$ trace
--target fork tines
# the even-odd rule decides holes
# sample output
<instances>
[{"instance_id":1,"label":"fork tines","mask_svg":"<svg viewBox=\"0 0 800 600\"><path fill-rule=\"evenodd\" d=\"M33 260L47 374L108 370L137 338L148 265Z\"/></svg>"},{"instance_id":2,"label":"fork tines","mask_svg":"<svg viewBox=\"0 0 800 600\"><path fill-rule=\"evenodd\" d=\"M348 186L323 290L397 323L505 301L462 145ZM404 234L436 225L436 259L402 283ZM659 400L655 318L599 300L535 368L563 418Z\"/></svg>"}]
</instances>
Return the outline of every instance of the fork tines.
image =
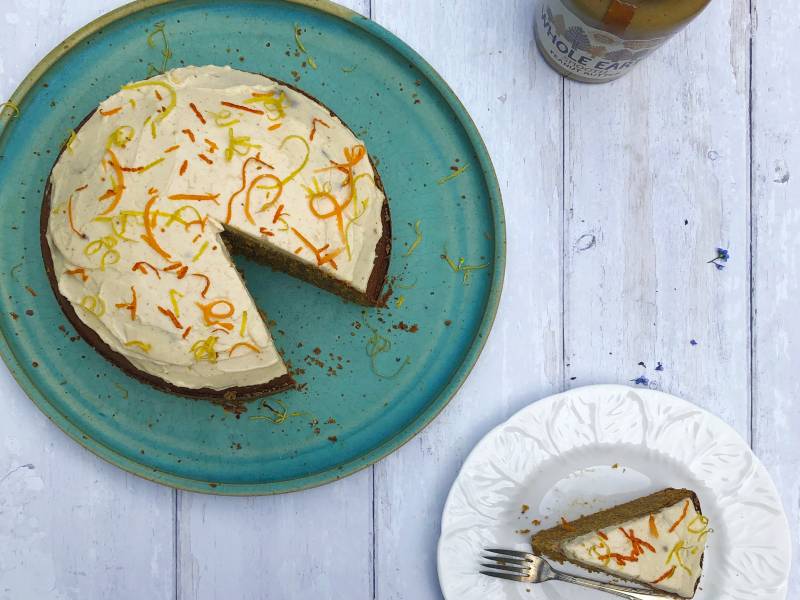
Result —
<instances>
[{"instance_id":1,"label":"fork tines","mask_svg":"<svg viewBox=\"0 0 800 600\"><path fill-rule=\"evenodd\" d=\"M491 571L480 571L481 574L498 578L519 582L524 582L529 580L531 576L530 569L532 565L531 559L533 555L523 552L518 551L488 548L485 552L490 552L495 555L488 555L484 554L482 558L493 561L493 563L481 563L481 566L495 570Z\"/></svg>"}]
</instances>

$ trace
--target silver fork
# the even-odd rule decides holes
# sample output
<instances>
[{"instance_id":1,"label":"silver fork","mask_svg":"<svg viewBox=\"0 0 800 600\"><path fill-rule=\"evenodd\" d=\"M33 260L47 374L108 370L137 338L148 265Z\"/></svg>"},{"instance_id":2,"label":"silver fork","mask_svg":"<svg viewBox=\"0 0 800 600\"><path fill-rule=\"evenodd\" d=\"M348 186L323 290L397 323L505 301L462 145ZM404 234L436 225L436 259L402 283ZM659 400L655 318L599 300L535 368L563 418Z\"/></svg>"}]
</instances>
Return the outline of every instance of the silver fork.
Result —
<instances>
[{"instance_id":1,"label":"silver fork","mask_svg":"<svg viewBox=\"0 0 800 600\"><path fill-rule=\"evenodd\" d=\"M665 594L660 592L636 589L597 581L564 573L552 568L548 562L542 558L533 554L514 550L494 549L489 548L484 551L495 555L486 555L482 557L495 563L482 563L481 566L495 571L480 571L481 574L518 582L531 583L541 583L547 581L561 581L574 584L588 588L603 591L629 600L676 599L676 596Z\"/></svg>"}]
</instances>

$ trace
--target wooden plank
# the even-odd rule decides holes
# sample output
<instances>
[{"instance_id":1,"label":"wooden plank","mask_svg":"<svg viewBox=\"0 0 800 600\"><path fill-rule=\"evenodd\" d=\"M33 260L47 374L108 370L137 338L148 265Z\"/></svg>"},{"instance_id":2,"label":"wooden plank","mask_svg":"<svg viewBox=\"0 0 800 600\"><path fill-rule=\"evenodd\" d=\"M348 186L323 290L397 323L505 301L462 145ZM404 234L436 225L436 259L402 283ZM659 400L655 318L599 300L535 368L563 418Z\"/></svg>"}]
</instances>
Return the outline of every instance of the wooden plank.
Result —
<instances>
[{"instance_id":1,"label":"wooden plank","mask_svg":"<svg viewBox=\"0 0 800 600\"><path fill-rule=\"evenodd\" d=\"M174 597L173 491L127 474L94 456L66 436L38 410L14 381L4 364L0 366L0 455L0 598L67 598L76 595L85 600L105 600L109 598L131 598L130 591L136 589L137 597L167 600Z\"/></svg>"},{"instance_id":2,"label":"wooden plank","mask_svg":"<svg viewBox=\"0 0 800 600\"><path fill-rule=\"evenodd\" d=\"M179 586L177 598L197 600L234 598L241 600L312 598L321 600L364 599L372 597L372 472L366 470L344 480L315 489L293 494L270 497L238 498L211 497L185 493L179 494L178 521Z\"/></svg>"},{"instance_id":3,"label":"wooden plank","mask_svg":"<svg viewBox=\"0 0 800 600\"><path fill-rule=\"evenodd\" d=\"M524 0L503 1L501 9L495 3L470 0L375 0L372 18L397 34L424 56L453 88L473 117L490 151L502 189L506 214L508 247L506 276L500 311L493 332L473 374L446 410L419 436L375 467L376 521L376 599L414 599L440 598L436 569L436 551L441 513L448 489L468 452L489 428L533 400L558 390L562 382L560 275L561 252L561 80L539 57L531 37L535 2Z\"/></svg>"},{"instance_id":4,"label":"wooden plank","mask_svg":"<svg viewBox=\"0 0 800 600\"><path fill-rule=\"evenodd\" d=\"M129 598L132 589L139 597L165 599L174 597L174 493L170 490L131 476L91 455L68 438L43 416L16 384L4 364L0 366L0 434L0 568L0 598L65 598L77 595L85 599ZM6 99L20 81L43 55L75 29L125 0L70 2L68 11L64 0L37 0L33 2L15 1L0 8L0 99Z\"/></svg>"},{"instance_id":5,"label":"wooden plank","mask_svg":"<svg viewBox=\"0 0 800 600\"><path fill-rule=\"evenodd\" d=\"M800 109L797 98L800 58L795 50L798 23L792 17L798 6L790 0L766 0L754 2L753 81L753 216L754 346L753 365L754 449L767 466L782 494L792 533L794 564L787 599L800 598L800 443L797 433L800 429L800 380L795 376L800 359L800 324L795 316L800 295L800 236L800 207L797 201L800 190L800 181L794 172L800 165Z\"/></svg>"},{"instance_id":6,"label":"wooden plank","mask_svg":"<svg viewBox=\"0 0 800 600\"><path fill-rule=\"evenodd\" d=\"M748 0L717 0L691 25L623 80L599 86L568 83L566 89L566 142L565 337L568 386L610 382L629 382L643 375L650 385L693 401L721 417L746 437L749 432L749 261ZM710 262L719 246L730 250L731 260L719 271Z\"/></svg>"},{"instance_id":7,"label":"wooden plank","mask_svg":"<svg viewBox=\"0 0 800 600\"><path fill-rule=\"evenodd\" d=\"M177 598L197 600L235 598L239 600L314 598L318 600L365 599L372 596L372 471L368 469L343 481L305 492L273 497L251 498L221 498L178 492L178 581ZM369 16L369 0L347 0L338 3Z\"/></svg>"}]
</instances>

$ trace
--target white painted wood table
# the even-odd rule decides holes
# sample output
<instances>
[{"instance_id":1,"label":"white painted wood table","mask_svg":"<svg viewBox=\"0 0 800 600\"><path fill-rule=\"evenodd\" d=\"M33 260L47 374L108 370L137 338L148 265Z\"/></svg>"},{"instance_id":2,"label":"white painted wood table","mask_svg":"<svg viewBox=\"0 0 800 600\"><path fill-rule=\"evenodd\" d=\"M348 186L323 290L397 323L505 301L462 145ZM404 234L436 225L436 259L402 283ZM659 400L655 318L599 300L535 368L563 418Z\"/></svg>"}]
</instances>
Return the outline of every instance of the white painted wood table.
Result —
<instances>
[{"instance_id":1,"label":"white painted wood table","mask_svg":"<svg viewBox=\"0 0 800 600\"><path fill-rule=\"evenodd\" d=\"M69 440L37 410L0 366L0 600L333 599L422 600L441 597L434 564L440 514L448 488L468 451L487 430L533 400L570 387L648 377L658 388L688 399L718 414L750 441L779 485L792 525L796 565L800 556L800 377L800 318L800 176L791 172L800 168L800 56L794 47L800 26L795 0L715 0L698 21L625 79L598 88L564 81L539 58L532 38L534 0L350 0L345 3L392 30L427 58L451 85L472 114L490 150L503 191L508 228L508 266L499 316L486 348L468 382L441 416L416 439L372 468L337 483L302 493L266 498L222 498L177 492L131 476L105 463ZM0 0L0 98L6 98L45 52L78 27L123 2L119 0ZM731 259L722 272L707 263L718 246L730 249ZM794 569L788 599L800 599L800 570Z\"/></svg>"}]
</instances>

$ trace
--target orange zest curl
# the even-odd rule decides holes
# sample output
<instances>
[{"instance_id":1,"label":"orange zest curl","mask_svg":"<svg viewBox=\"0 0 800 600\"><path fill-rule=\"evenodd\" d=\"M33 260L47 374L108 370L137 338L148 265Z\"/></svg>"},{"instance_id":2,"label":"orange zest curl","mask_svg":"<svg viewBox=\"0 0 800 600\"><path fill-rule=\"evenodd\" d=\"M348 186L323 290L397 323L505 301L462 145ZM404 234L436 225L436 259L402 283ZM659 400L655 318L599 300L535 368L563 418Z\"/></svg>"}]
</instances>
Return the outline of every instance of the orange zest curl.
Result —
<instances>
[{"instance_id":1,"label":"orange zest curl","mask_svg":"<svg viewBox=\"0 0 800 600\"><path fill-rule=\"evenodd\" d=\"M216 205L218 202L219 194L177 194L168 196L168 200L179 201L183 200L192 201L213 201Z\"/></svg>"},{"instance_id":2,"label":"orange zest curl","mask_svg":"<svg viewBox=\"0 0 800 600\"><path fill-rule=\"evenodd\" d=\"M312 118L312 126L309 137L310 141L313 141L316 133L317 124L320 124L327 128L331 128L326 122L322 120L317 118Z\"/></svg>"},{"instance_id":3,"label":"orange zest curl","mask_svg":"<svg viewBox=\"0 0 800 600\"><path fill-rule=\"evenodd\" d=\"M279 199L283 191L283 184L280 179L273 175L269 174L264 174L253 179L248 188L245 198L244 206L243 208L245 216L250 223L256 225L250 210L251 200L251 195L254 189L259 182L265 179L270 179L275 183L267 189L277 189L278 191L275 197L270 201L264 204L258 212L261 212L265 210Z\"/></svg>"},{"instance_id":4,"label":"orange zest curl","mask_svg":"<svg viewBox=\"0 0 800 600\"><path fill-rule=\"evenodd\" d=\"M124 107L118 107L113 109L107 110L98 110L101 115L101 116L106 117L114 115L122 111Z\"/></svg>"},{"instance_id":5,"label":"orange zest curl","mask_svg":"<svg viewBox=\"0 0 800 600\"><path fill-rule=\"evenodd\" d=\"M649 518L649 528L651 536L657 539L659 538L659 534L656 523L654 515L651 514Z\"/></svg>"},{"instance_id":6,"label":"orange zest curl","mask_svg":"<svg viewBox=\"0 0 800 600\"><path fill-rule=\"evenodd\" d=\"M226 216L225 223L229 224L231 220L233 203L237 196L247 188L247 181L246 170L248 165L251 161L255 161L264 166L270 166L261 159L259 153L255 156L247 159L243 161L241 173L242 184L240 188L231 195L228 201L227 213Z\"/></svg>"},{"instance_id":7,"label":"orange zest curl","mask_svg":"<svg viewBox=\"0 0 800 600\"><path fill-rule=\"evenodd\" d=\"M202 153L201 153L197 155L199 158L209 165L214 164L213 161L204 154Z\"/></svg>"},{"instance_id":8,"label":"orange zest curl","mask_svg":"<svg viewBox=\"0 0 800 600\"><path fill-rule=\"evenodd\" d=\"M151 210L158 196L152 196L144 207L144 222L145 234L141 235L141 239L145 241L150 247L166 260L171 260L171 255L162 248L158 243L153 232L151 218Z\"/></svg>"},{"instance_id":9,"label":"orange zest curl","mask_svg":"<svg viewBox=\"0 0 800 600\"><path fill-rule=\"evenodd\" d=\"M66 275L79 276L83 282L89 281L89 277L84 268L76 268L69 270L65 271Z\"/></svg>"},{"instance_id":10,"label":"orange zest curl","mask_svg":"<svg viewBox=\"0 0 800 600\"><path fill-rule=\"evenodd\" d=\"M235 311L234 305L230 302L226 300L216 300L206 304L198 303L195 304L201 309L203 315L204 321L206 325L217 325L224 326L221 322L225 319L232 317ZM214 307L221 305L225 307L222 312L215 312Z\"/></svg>"},{"instance_id":11,"label":"orange zest curl","mask_svg":"<svg viewBox=\"0 0 800 600\"><path fill-rule=\"evenodd\" d=\"M193 273L192 276L199 277L205 280L205 286L203 290L201 292L201 296L202 298L206 298L206 293L207 293L209 289L211 284L210 280L206 275L198 273Z\"/></svg>"},{"instance_id":12,"label":"orange zest curl","mask_svg":"<svg viewBox=\"0 0 800 600\"><path fill-rule=\"evenodd\" d=\"M160 313L168 317L174 326L178 329L183 329L182 325L172 310L164 308L165 307L157 306Z\"/></svg>"},{"instance_id":13,"label":"orange zest curl","mask_svg":"<svg viewBox=\"0 0 800 600\"><path fill-rule=\"evenodd\" d=\"M605 541L608 541L609 538L608 537L604 532L598 530L597 535Z\"/></svg>"},{"instance_id":14,"label":"orange zest curl","mask_svg":"<svg viewBox=\"0 0 800 600\"><path fill-rule=\"evenodd\" d=\"M259 230L261 234L269 237L273 237L275 234L264 227L260 227Z\"/></svg>"},{"instance_id":15,"label":"orange zest curl","mask_svg":"<svg viewBox=\"0 0 800 600\"><path fill-rule=\"evenodd\" d=\"M179 149L180 147L180 145L174 145L164 150L164 153L170 153Z\"/></svg>"},{"instance_id":16,"label":"orange zest curl","mask_svg":"<svg viewBox=\"0 0 800 600\"><path fill-rule=\"evenodd\" d=\"M181 166L179 173L180 177L184 175L188 167L188 160L184 160Z\"/></svg>"},{"instance_id":17,"label":"orange zest curl","mask_svg":"<svg viewBox=\"0 0 800 600\"><path fill-rule=\"evenodd\" d=\"M249 107L225 101L221 101L221 104L224 106L251 113L261 115L265 115L264 111L258 109L254 109Z\"/></svg>"},{"instance_id":18,"label":"orange zest curl","mask_svg":"<svg viewBox=\"0 0 800 600\"><path fill-rule=\"evenodd\" d=\"M72 195L70 195L67 204L67 212L69 225L72 231L77 235L83 239L89 239L86 235L78 230L75 226L73 218L72 203Z\"/></svg>"},{"instance_id":19,"label":"orange zest curl","mask_svg":"<svg viewBox=\"0 0 800 600\"><path fill-rule=\"evenodd\" d=\"M270 131L273 131L279 129L282 125L282 123L276 123L266 128Z\"/></svg>"},{"instance_id":20,"label":"orange zest curl","mask_svg":"<svg viewBox=\"0 0 800 600\"><path fill-rule=\"evenodd\" d=\"M570 524L565 517L562 516L560 520L562 528L567 531L573 531L575 530Z\"/></svg>"},{"instance_id":21,"label":"orange zest curl","mask_svg":"<svg viewBox=\"0 0 800 600\"><path fill-rule=\"evenodd\" d=\"M220 332L229 335L231 330L233 329L233 325L229 323L218 323L219 327L211 330L211 334L212 333Z\"/></svg>"},{"instance_id":22,"label":"orange zest curl","mask_svg":"<svg viewBox=\"0 0 800 600\"><path fill-rule=\"evenodd\" d=\"M188 128L183 130L182 129L182 133L186 134L189 138L191 142L195 142L196 140L194 133L189 129Z\"/></svg>"},{"instance_id":23,"label":"orange zest curl","mask_svg":"<svg viewBox=\"0 0 800 600\"><path fill-rule=\"evenodd\" d=\"M204 138L204 142L208 145L209 151L212 154L219 148L217 144L211 140L207 138Z\"/></svg>"},{"instance_id":24,"label":"orange zest curl","mask_svg":"<svg viewBox=\"0 0 800 600\"><path fill-rule=\"evenodd\" d=\"M116 308L124 309L130 311L131 316L131 320L135 320L136 316L138 303L137 302L137 296L136 291L134 286L131 286L132 298L131 302L125 303L126 302L115 304Z\"/></svg>"},{"instance_id":25,"label":"orange zest curl","mask_svg":"<svg viewBox=\"0 0 800 600\"><path fill-rule=\"evenodd\" d=\"M313 215L320 219L324 220L332 217L336 217L337 228L343 243L347 243L344 224L344 212L350 205L354 196L352 192L347 200L342 203L329 190L324 187L320 188L319 184L316 178L313 181L314 188L310 188L306 187L307 195L309 202L309 208ZM318 205L320 201L326 201L330 203L330 210L326 212L320 212Z\"/></svg>"},{"instance_id":26,"label":"orange zest curl","mask_svg":"<svg viewBox=\"0 0 800 600\"><path fill-rule=\"evenodd\" d=\"M229 349L228 354L230 358L236 349L243 347L251 350L256 353L260 353L261 352L259 348L252 344L247 342L240 342L235 344Z\"/></svg>"},{"instance_id":27,"label":"orange zest curl","mask_svg":"<svg viewBox=\"0 0 800 600\"><path fill-rule=\"evenodd\" d=\"M144 261L139 261L132 266L132 271L139 271L147 276L147 268L151 269L157 277L159 279L161 279L158 269L149 263Z\"/></svg>"},{"instance_id":28,"label":"orange zest curl","mask_svg":"<svg viewBox=\"0 0 800 600\"><path fill-rule=\"evenodd\" d=\"M296 229L292 227L291 229L295 234L315 255L319 267L330 262L333 268L338 270L338 267L334 259L344 250L344 246L336 250L323 255L324 251L329 247L329 243L320 248L316 247Z\"/></svg>"},{"instance_id":29,"label":"orange zest curl","mask_svg":"<svg viewBox=\"0 0 800 600\"><path fill-rule=\"evenodd\" d=\"M106 151L110 158L109 161L117 178L112 180L114 185L104 195L99 198L100 202L113 197L113 200L109 205L99 216L103 216L113 211L118 205L122 198L125 187L124 174L121 166L114 152L110 148Z\"/></svg>"},{"instance_id":30,"label":"orange zest curl","mask_svg":"<svg viewBox=\"0 0 800 600\"><path fill-rule=\"evenodd\" d=\"M656 552L655 548L647 542L637 537L633 529L627 531L622 528L619 528L632 545L632 555L637 556L644 554L643 547L654 553Z\"/></svg>"},{"instance_id":31,"label":"orange zest curl","mask_svg":"<svg viewBox=\"0 0 800 600\"><path fill-rule=\"evenodd\" d=\"M272 221L273 224L277 223L281 216L284 206L285 205L281 204L277 208Z\"/></svg>"},{"instance_id":32,"label":"orange zest curl","mask_svg":"<svg viewBox=\"0 0 800 600\"><path fill-rule=\"evenodd\" d=\"M658 578L650 583L652 584L656 584L660 583L665 580L669 579L673 576L677 568L674 564L672 567Z\"/></svg>"},{"instance_id":33,"label":"orange zest curl","mask_svg":"<svg viewBox=\"0 0 800 600\"><path fill-rule=\"evenodd\" d=\"M690 501L687 499L685 502L682 513L676 522L670 527L669 532L672 533L686 517L688 513L688 510Z\"/></svg>"},{"instance_id":34,"label":"orange zest curl","mask_svg":"<svg viewBox=\"0 0 800 600\"><path fill-rule=\"evenodd\" d=\"M342 185L346 186L352 182L352 174L354 167L366 156L366 150L364 146L360 144L349 148L344 148L345 163L338 163L332 160L330 161L332 166L319 169L316 172L322 172L334 169L338 170L346 175L345 180Z\"/></svg>"},{"instance_id":35,"label":"orange zest curl","mask_svg":"<svg viewBox=\"0 0 800 600\"><path fill-rule=\"evenodd\" d=\"M183 279L187 275L189 267L184 265L180 262L175 262L162 269L166 272L172 271L176 271L176 275L178 279Z\"/></svg>"},{"instance_id":36,"label":"orange zest curl","mask_svg":"<svg viewBox=\"0 0 800 600\"><path fill-rule=\"evenodd\" d=\"M188 336L192 329L191 325L184 330L184 331L182 335L182 339L186 339Z\"/></svg>"},{"instance_id":37,"label":"orange zest curl","mask_svg":"<svg viewBox=\"0 0 800 600\"><path fill-rule=\"evenodd\" d=\"M202 114L198 109L196 105L192 102L190 102L189 106L199 120L204 125L206 124L206 120Z\"/></svg>"}]
</instances>

